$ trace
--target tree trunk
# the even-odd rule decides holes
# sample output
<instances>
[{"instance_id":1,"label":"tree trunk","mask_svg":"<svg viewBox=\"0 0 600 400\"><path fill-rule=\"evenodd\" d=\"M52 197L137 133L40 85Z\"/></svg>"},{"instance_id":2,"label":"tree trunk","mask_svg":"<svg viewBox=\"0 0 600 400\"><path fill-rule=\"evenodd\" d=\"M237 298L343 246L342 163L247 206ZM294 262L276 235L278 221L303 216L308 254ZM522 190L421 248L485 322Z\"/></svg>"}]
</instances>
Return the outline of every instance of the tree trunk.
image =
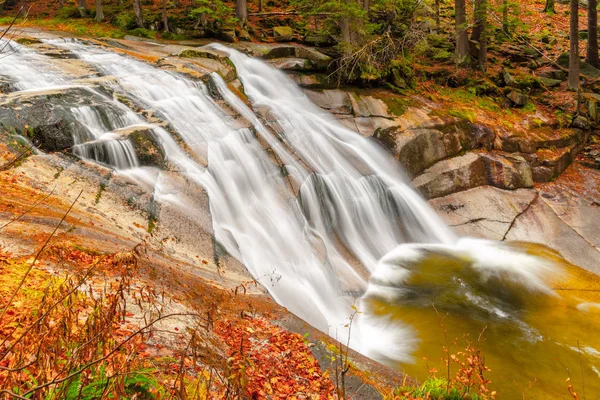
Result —
<instances>
[{"instance_id":1,"label":"tree trunk","mask_svg":"<svg viewBox=\"0 0 600 400\"><path fill-rule=\"evenodd\" d=\"M86 4L85 0L79 0L77 1L78 7L78 9L81 17L83 18L87 17L88 13L87 14Z\"/></svg>"},{"instance_id":2,"label":"tree trunk","mask_svg":"<svg viewBox=\"0 0 600 400\"><path fill-rule=\"evenodd\" d=\"M136 23L139 28L144 28L144 22L143 15L141 7L140 0L133 0L133 6L135 15Z\"/></svg>"},{"instance_id":3,"label":"tree trunk","mask_svg":"<svg viewBox=\"0 0 600 400\"><path fill-rule=\"evenodd\" d=\"M474 26L472 31L471 40L479 42L484 29L484 22L483 22L485 11L485 0L475 0L474 15Z\"/></svg>"},{"instance_id":4,"label":"tree trunk","mask_svg":"<svg viewBox=\"0 0 600 400\"><path fill-rule=\"evenodd\" d=\"M487 34L488 4L488 0L478 0L477 3L478 7L477 24L473 30L473 35L475 38L475 30L477 30L477 39L476 39L479 43L479 67L483 73L487 68Z\"/></svg>"},{"instance_id":5,"label":"tree trunk","mask_svg":"<svg viewBox=\"0 0 600 400\"><path fill-rule=\"evenodd\" d=\"M436 26L436 30L439 35L441 27L440 8L440 1L442 0L435 0L435 16Z\"/></svg>"},{"instance_id":6,"label":"tree trunk","mask_svg":"<svg viewBox=\"0 0 600 400\"><path fill-rule=\"evenodd\" d=\"M259 0L258 3L258 12L262 12L263 10L263 0Z\"/></svg>"},{"instance_id":7,"label":"tree trunk","mask_svg":"<svg viewBox=\"0 0 600 400\"><path fill-rule=\"evenodd\" d=\"M246 25L247 19L247 0L236 0L235 5L235 9L236 17L239 21L241 26L242 26Z\"/></svg>"},{"instance_id":8,"label":"tree trunk","mask_svg":"<svg viewBox=\"0 0 600 400\"><path fill-rule=\"evenodd\" d=\"M599 54L598 45L598 19L597 0L588 0L588 46L587 50L586 61L593 66L597 68L600 66Z\"/></svg>"},{"instance_id":9,"label":"tree trunk","mask_svg":"<svg viewBox=\"0 0 600 400\"><path fill-rule=\"evenodd\" d=\"M545 4L544 12L550 14L554 14L556 13L555 8L555 0L546 0L546 6Z\"/></svg>"},{"instance_id":10,"label":"tree trunk","mask_svg":"<svg viewBox=\"0 0 600 400\"><path fill-rule=\"evenodd\" d=\"M104 20L104 16L103 9L102 0L96 0L96 13L95 20L98 22L100 22Z\"/></svg>"},{"instance_id":11,"label":"tree trunk","mask_svg":"<svg viewBox=\"0 0 600 400\"><path fill-rule=\"evenodd\" d=\"M465 0L456 0L456 8L455 12L456 16L456 52L457 64L463 66L467 65L469 61L469 40L467 31L466 10Z\"/></svg>"},{"instance_id":12,"label":"tree trunk","mask_svg":"<svg viewBox=\"0 0 600 400\"><path fill-rule=\"evenodd\" d=\"M163 29L164 32L169 32L169 28L167 10L167 1L169 0L162 0L162 15L164 28Z\"/></svg>"},{"instance_id":13,"label":"tree trunk","mask_svg":"<svg viewBox=\"0 0 600 400\"><path fill-rule=\"evenodd\" d=\"M575 90L579 90L580 61L579 54L579 43L578 8L579 10L578 0L570 0L570 47L569 70L569 75L568 84L570 89Z\"/></svg>"}]
</instances>

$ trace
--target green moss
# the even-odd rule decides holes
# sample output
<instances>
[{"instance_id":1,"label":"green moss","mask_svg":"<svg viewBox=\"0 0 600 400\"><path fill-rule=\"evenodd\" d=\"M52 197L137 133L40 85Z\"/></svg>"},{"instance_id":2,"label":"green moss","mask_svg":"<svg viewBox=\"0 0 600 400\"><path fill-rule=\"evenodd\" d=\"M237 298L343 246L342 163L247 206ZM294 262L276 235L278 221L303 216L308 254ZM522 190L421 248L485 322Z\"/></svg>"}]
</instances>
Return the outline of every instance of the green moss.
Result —
<instances>
[{"instance_id":1,"label":"green moss","mask_svg":"<svg viewBox=\"0 0 600 400\"><path fill-rule=\"evenodd\" d=\"M138 28L131 30L128 32L130 35L137 36L145 38L155 39L156 37L156 32L143 28Z\"/></svg>"},{"instance_id":2,"label":"green moss","mask_svg":"<svg viewBox=\"0 0 600 400\"><path fill-rule=\"evenodd\" d=\"M473 124L476 120L476 115L474 111L466 109L454 109L449 111L449 115L450 115L463 120L467 120Z\"/></svg>"},{"instance_id":3,"label":"green moss","mask_svg":"<svg viewBox=\"0 0 600 400\"><path fill-rule=\"evenodd\" d=\"M38 39L26 37L22 37L22 38L15 39L17 43L23 45L38 44L42 42Z\"/></svg>"},{"instance_id":4,"label":"green moss","mask_svg":"<svg viewBox=\"0 0 600 400\"><path fill-rule=\"evenodd\" d=\"M437 61L449 61L453 59L454 53L444 49L436 49L432 54L432 58Z\"/></svg>"},{"instance_id":5,"label":"green moss","mask_svg":"<svg viewBox=\"0 0 600 400\"><path fill-rule=\"evenodd\" d=\"M396 116L400 116L406 113L410 104L410 100L406 98L402 97L386 97L381 99L387 106L389 111Z\"/></svg>"}]
</instances>

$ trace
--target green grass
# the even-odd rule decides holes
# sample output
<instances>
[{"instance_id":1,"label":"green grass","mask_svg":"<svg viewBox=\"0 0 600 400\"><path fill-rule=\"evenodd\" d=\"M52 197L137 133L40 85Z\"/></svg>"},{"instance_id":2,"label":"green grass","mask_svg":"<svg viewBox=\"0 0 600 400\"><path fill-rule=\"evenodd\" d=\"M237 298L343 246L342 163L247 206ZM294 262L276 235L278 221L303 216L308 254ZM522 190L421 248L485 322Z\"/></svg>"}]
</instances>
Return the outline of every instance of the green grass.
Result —
<instances>
[{"instance_id":1,"label":"green grass","mask_svg":"<svg viewBox=\"0 0 600 400\"><path fill-rule=\"evenodd\" d=\"M453 387L448 388L448 382L444 379L431 377L420 386L416 388L412 387L404 387L396 389L394 394L402 399L411 398L419 398L435 400L479 400L483 398L476 394L471 394Z\"/></svg>"}]
</instances>

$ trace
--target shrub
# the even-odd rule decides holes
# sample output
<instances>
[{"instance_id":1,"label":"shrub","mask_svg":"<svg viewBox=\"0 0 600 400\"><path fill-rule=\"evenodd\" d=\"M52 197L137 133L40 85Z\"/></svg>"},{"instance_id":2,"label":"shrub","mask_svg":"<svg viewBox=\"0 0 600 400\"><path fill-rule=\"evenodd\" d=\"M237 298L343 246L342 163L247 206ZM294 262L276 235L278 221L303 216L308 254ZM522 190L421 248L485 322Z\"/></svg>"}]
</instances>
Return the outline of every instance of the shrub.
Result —
<instances>
[{"instance_id":1,"label":"shrub","mask_svg":"<svg viewBox=\"0 0 600 400\"><path fill-rule=\"evenodd\" d=\"M57 11L56 16L57 18L64 19L76 18L80 18L80 13L77 7L73 6L64 6Z\"/></svg>"},{"instance_id":2,"label":"shrub","mask_svg":"<svg viewBox=\"0 0 600 400\"><path fill-rule=\"evenodd\" d=\"M115 16L112 22L113 24L114 25L122 29L127 30L131 30L136 28L137 26L136 22L135 17L132 13L122 13Z\"/></svg>"},{"instance_id":3,"label":"shrub","mask_svg":"<svg viewBox=\"0 0 600 400\"><path fill-rule=\"evenodd\" d=\"M137 28L135 29L131 30L130 29L129 34L136 36L153 39L156 37L156 32L143 28Z\"/></svg>"}]
</instances>

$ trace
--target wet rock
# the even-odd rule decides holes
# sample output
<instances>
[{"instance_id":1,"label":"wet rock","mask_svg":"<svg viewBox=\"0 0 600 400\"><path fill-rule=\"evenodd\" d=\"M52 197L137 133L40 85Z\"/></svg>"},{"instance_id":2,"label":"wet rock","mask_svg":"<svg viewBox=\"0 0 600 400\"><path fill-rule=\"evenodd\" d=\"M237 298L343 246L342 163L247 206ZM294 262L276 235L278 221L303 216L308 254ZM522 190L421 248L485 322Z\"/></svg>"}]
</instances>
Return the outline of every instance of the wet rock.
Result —
<instances>
[{"instance_id":1,"label":"wet rock","mask_svg":"<svg viewBox=\"0 0 600 400\"><path fill-rule=\"evenodd\" d=\"M429 200L429 204L456 233L460 235L495 240L502 240L512 222L520 213L524 211L535 198L535 191L531 189L504 190L489 186L483 186Z\"/></svg>"},{"instance_id":2,"label":"wet rock","mask_svg":"<svg viewBox=\"0 0 600 400\"><path fill-rule=\"evenodd\" d=\"M507 95L507 97L515 107L523 107L527 104L529 99L527 95L518 92L514 90Z\"/></svg>"},{"instance_id":3,"label":"wet rock","mask_svg":"<svg viewBox=\"0 0 600 400\"><path fill-rule=\"evenodd\" d=\"M6 76L0 75L0 93L8 93L13 91L17 89L14 82L10 78Z\"/></svg>"},{"instance_id":4,"label":"wet rock","mask_svg":"<svg viewBox=\"0 0 600 400\"><path fill-rule=\"evenodd\" d=\"M110 127L110 119L122 114L123 110L119 109L107 99L95 91L84 87L65 88L11 93L0 102L0 125L5 129L26 136L44 151L52 152L70 149L77 142L85 142L89 137L89 133L86 127L81 124L73 113L73 109L79 107L89 108L95 113Z\"/></svg>"},{"instance_id":5,"label":"wet rock","mask_svg":"<svg viewBox=\"0 0 600 400\"><path fill-rule=\"evenodd\" d=\"M335 114L352 114L352 104L347 92L337 89L335 90L309 91L305 92L312 102L321 107Z\"/></svg>"},{"instance_id":6,"label":"wet rock","mask_svg":"<svg viewBox=\"0 0 600 400\"><path fill-rule=\"evenodd\" d=\"M313 74L299 73L287 73L299 86L307 88L330 88L334 86L334 82L329 79L326 74L321 74L317 73Z\"/></svg>"},{"instance_id":7,"label":"wet rock","mask_svg":"<svg viewBox=\"0 0 600 400\"><path fill-rule=\"evenodd\" d=\"M460 122L439 126L435 129L426 128L404 130L396 126L390 128L377 130L373 137L379 141L395 155L402 164L410 177L414 177L440 160L457 155L463 151L478 148L490 149L494 140L494 134L489 128L464 122Z\"/></svg>"},{"instance_id":8,"label":"wet rock","mask_svg":"<svg viewBox=\"0 0 600 400\"><path fill-rule=\"evenodd\" d=\"M465 155L441 161L418 176L412 182L413 185L425 198L430 199L447 195L487 184L485 177L485 164L482 158L472 152Z\"/></svg>"},{"instance_id":9,"label":"wet rock","mask_svg":"<svg viewBox=\"0 0 600 400\"><path fill-rule=\"evenodd\" d=\"M600 273L600 266L597 261L600 257L600 251L554 212L547 199L540 196L516 221L506 236L506 240L518 240L545 244L560 252L565 259L596 274ZM578 224L587 225L590 221L578 220ZM575 214L579 217L583 216Z\"/></svg>"},{"instance_id":10,"label":"wet rock","mask_svg":"<svg viewBox=\"0 0 600 400\"><path fill-rule=\"evenodd\" d=\"M217 50L210 49L204 48L189 48L185 47L180 51L176 51L179 49L174 49L172 54L182 58L204 58L216 60L223 61L227 59L227 55Z\"/></svg>"},{"instance_id":11,"label":"wet rock","mask_svg":"<svg viewBox=\"0 0 600 400\"><path fill-rule=\"evenodd\" d=\"M154 166L162 169L166 169L166 163L165 152L156 135L150 128L142 129L136 128L125 136L132 144L135 150L138 160L142 166Z\"/></svg>"},{"instance_id":12,"label":"wet rock","mask_svg":"<svg viewBox=\"0 0 600 400\"><path fill-rule=\"evenodd\" d=\"M305 59L297 58L281 58L279 59L272 59L268 61L273 67L286 71L308 71L312 70L312 66L311 62Z\"/></svg>"},{"instance_id":13,"label":"wet rock","mask_svg":"<svg viewBox=\"0 0 600 400\"><path fill-rule=\"evenodd\" d=\"M273 35L276 41L280 41L281 42L286 41L290 41L293 39L294 33L292 28L288 26L276 26L278 27L273 27Z\"/></svg>"},{"instance_id":14,"label":"wet rock","mask_svg":"<svg viewBox=\"0 0 600 400\"><path fill-rule=\"evenodd\" d=\"M37 44L41 44L42 42L38 39L30 37L20 37L15 40L18 44L25 45Z\"/></svg>"},{"instance_id":15,"label":"wet rock","mask_svg":"<svg viewBox=\"0 0 600 400\"><path fill-rule=\"evenodd\" d=\"M522 157L502 155L489 153L468 153L462 156L443 160L435 164L413 180L413 186L420 191L425 198L430 199L447 195L485 185L489 185L505 189L515 189L533 186L532 172L528 164Z\"/></svg>"}]
</instances>

